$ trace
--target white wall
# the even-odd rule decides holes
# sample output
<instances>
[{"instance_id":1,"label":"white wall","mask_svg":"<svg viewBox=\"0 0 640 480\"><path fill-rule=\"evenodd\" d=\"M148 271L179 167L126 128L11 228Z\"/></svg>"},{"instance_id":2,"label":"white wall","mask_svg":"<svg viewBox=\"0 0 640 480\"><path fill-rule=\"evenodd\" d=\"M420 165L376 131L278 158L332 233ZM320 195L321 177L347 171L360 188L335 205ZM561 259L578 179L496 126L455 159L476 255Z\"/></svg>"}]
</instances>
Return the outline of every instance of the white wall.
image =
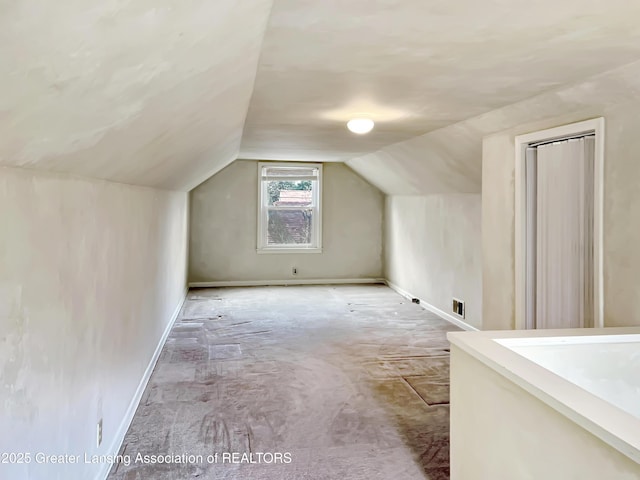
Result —
<instances>
[{"instance_id":1,"label":"white wall","mask_svg":"<svg viewBox=\"0 0 640 480\"><path fill-rule=\"evenodd\" d=\"M20 452L85 455L109 453L126 412L161 337L185 294L188 214L187 194L15 169L1 168L0 177L0 452ZM47 479L94 478L103 465L35 464L28 465L0 465L0 478ZM96 449L96 422L103 417L103 445Z\"/></svg>"},{"instance_id":2,"label":"white wall","mask_svg":"<svg viewBox=\"0 0 640 480\"><path fill-rule=\"evenodd\" d=\"M385 274L389 281L412 295L447 313L452 314L452 297L465 301L466 315L464 322L477 328L482 326L481 314L482 310L481 255L480 231L481 219L481 196L476 194L450 194L422 196L387 196L385 213Z\"/></svg>"},{"instance_id":3,"label":"white wall","mask_svg":"<svg viewBox=\"0 0 640 480\"><path fill-rule=\"evenodd\" d=\"M636 228L640 220L640 137L638 133L640 126L640 92L630 91L607 103L586 83L567 90L559 97L580 99L580 108L567 104L567 114L539 121L521 124L485 138L483 144L483 268L485 329L508 329L514 327L515 282L514 265L515 258L514 211L515 136L521 134L600 116L605 117L604 214L604 323L606 327L640 325L640 304L636 301L640 290L640 251L637 247L640 243L640 229ZM540 101L551 101L544 96ZM535 112L535 102L531 108Z\"/></svg>"},{"instance_id":4,"label":"white wall","mask_svg":"<svg viewBox=\"0 0 640 480\"><path fill-rule=\"evenodd\" d=\"M257 233L258 171L257 161L238 160L193 190L191 196L190 282L356 278L382 278L382 228L384 201L382 193L343 164L327 162L323 168L323 252L319 254L256 254ZM298 275L293 277L290 271L294 265L298 268Z\"/></svg>"},{"instance_id":5,"label":"white wall","mask_svg":"<svg viewBox=\"0 0 640 480\"><path fill-rule=\"evenodd\" d=\"M508 136L492 139L486 138L483 144L483 160L482 164L484 189L482 195L482 255L483 309L483 329L488 330L515 328L515 202L514 183L515 169L507 167L511 161L515 166L515 145Z\"/></svg>"}]
</instances>

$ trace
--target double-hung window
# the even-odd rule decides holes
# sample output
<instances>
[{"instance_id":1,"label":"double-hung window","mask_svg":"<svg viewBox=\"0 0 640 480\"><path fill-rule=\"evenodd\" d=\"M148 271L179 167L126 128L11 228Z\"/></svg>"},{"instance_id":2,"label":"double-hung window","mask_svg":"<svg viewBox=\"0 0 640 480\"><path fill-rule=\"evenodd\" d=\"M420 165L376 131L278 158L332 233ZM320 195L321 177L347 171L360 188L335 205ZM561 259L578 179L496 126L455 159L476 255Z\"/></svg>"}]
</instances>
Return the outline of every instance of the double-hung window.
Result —
<instances>
[{"instance_id":1,"label":"double-hung window","mask_svg":"<svg viewBox=\"0 0 640 480\"><path fill-rule=\"evenodd\" d=\"M275 163L259 162L259 208L257 249L259 253L321 253L321 186L322 164Z\"/></svg>"}]
</instances>

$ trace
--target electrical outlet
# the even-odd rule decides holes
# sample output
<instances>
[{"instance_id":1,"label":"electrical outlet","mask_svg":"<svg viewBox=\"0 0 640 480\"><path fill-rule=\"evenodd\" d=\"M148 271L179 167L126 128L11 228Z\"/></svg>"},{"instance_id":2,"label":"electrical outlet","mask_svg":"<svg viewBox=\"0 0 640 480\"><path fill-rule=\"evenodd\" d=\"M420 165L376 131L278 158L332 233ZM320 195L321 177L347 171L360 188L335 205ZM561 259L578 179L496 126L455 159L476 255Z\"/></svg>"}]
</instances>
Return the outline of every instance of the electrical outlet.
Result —
<instances>
[{"instance_id":1,"label":"electrical outlet","mask_svg":"<svg viewBox=\"0 0 640 480\"><path fill-rule=\"evenodd\" d=\"M292 275L295 275L293 276L297 275L298 272L297 267L292 267Z\"/></svg>"},{"instance_id":2,"label":"electrical outlet","mask_svg":"<svg viewBox=\"0 0 640 480\"><path fill-rule=\"evenodd\" d=\"M465 318L465 305L464 301L457 299L454 298L452 302L452 311L457 315L463 318Z\"/></svg>"},{"instance_id":3,"label":"electrical outlet","mask_svg":"<svg viewBox=\"0 0 640 480\"><path fill-rule=\"evenodd\" d=\"M103 428L103 420L102 418L98 421L97 426L97 432L96 430L97 435L96 439L97 443L97 447L101 447L100 446L102 442Z\"/></svg>"}]
</instances>

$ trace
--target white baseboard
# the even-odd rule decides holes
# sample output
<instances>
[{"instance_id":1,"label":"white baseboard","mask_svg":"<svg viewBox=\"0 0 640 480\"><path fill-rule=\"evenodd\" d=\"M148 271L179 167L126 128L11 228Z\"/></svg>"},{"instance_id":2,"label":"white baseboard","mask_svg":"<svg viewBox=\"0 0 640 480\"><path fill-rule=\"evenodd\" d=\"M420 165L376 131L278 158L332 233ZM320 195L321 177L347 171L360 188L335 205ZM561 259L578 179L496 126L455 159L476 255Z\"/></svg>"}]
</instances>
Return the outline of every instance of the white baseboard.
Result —
<instances>
[{"instance_id":1,"label":"white baseboard","mask_svg":"<svg viewBox=\"0 0 640 480\"><path fill-rule=\"evenodd\" d=\"M422 307L441 317L445 320L467 331L478 331L479 329L470 325L469 324L454 316L441 310L420 298L416 297L388 280L385 280L385 284L404 297L409 299L418 298Z\"/></svg>"},{"instance_id":2,"label":"white baseboard","mask_svg":"<svg viewBox=\"0 0 640 480\"><path fill-rule=\"evenodd\" d=\"M134 416L146 387L170 332L176 321L179 315L188 293L188 287L184 292L181 300L172 315L171 319L167 325L141 380L119 427L114 439L105 454L114 456L118 454ZM105 480L108 476L113 466L111 463L105 462L96 477L99 480Z\"/></svg>"},{"instance_id":3,"label":"white baseboard","mask_svg":"<svg viewBox=\"0 0 640 480\"><path fill-rule=\"evenodd\" d=\"M385 280L381 278L351 278L349 279L301 279L279 280L264 280L230 281L194 282L189 283L189 288L233 287L254 286L281 286L304 285L321 285L344 284L384 284Z\"/></svg>"}]
</instances>

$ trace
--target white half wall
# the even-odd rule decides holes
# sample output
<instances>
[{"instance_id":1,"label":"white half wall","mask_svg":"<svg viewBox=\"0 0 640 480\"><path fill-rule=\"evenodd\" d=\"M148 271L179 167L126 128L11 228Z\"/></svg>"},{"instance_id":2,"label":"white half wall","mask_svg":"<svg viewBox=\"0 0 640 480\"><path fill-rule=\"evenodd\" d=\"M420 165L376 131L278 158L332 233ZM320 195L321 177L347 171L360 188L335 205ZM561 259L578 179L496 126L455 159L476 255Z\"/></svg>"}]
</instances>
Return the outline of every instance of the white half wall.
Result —
<instances>
[{"instance_id":1,"label":"white half wall","mask_svg":"<svg viewBox=\"0 0 640 480\"><path fill-rule=\"evenodd\" d=\"M238 160L199 186L191 192L191 214L189 276L189 282L212 282L282 280L382 278L382 233L384 198L382 193L342 163L325 163L323 169L322 217L323 221L322 253L284 254L257 254L258 165L256 161ZM291 269L295 266L299 273L293 277Z\"/></svg>"},{"instance_id":2,"label":"white half wall","mask_svg":"<svg viewBox=\"0 0 640 480\"><path fill-rule=\"evenodd\" d=\"M105 464L84 464L83 455L116 453L118 437L128 425L123 422L159 342L185 296L188 219L188 194L16 169L0 168L0 433L0 452L23 452L82 456L79 464L37 463L33 456L30 465L0 464L0 478L37 480L93 479L104 474ZM97 422L101 417L103 421L103 443L96 447Z\"/></svg>"},{"instance_id":3,"label":"white half wall","mask_svg":"<svg viewBox=\"0 0 640 480\"><path fill-rule=\"evenodd\" d=\"M442 311L452 315L452 297L465 301L466 317L460 320L475 328L482 329L482 303L481 198L480 194L450 194L422 196L387 196L385 210L385 277L396 286Z\"/></svg>"},{"instance_id":4,"label":"white half wall","mask_svg":"<svg viewBox=\"0 0 640 480\"><path fill-rule=\"evenodd\" d=\"M640 466L577 423L540 400L461 349L454 342L451 352L451 480L516 479L520 480L563 479L599 480L603 479L630 480L639 479ZM499 364L501 370L510 371L513 366ZM562 390L563 384L555 384L555 391Z\"/></svg>"}]
</instances>

